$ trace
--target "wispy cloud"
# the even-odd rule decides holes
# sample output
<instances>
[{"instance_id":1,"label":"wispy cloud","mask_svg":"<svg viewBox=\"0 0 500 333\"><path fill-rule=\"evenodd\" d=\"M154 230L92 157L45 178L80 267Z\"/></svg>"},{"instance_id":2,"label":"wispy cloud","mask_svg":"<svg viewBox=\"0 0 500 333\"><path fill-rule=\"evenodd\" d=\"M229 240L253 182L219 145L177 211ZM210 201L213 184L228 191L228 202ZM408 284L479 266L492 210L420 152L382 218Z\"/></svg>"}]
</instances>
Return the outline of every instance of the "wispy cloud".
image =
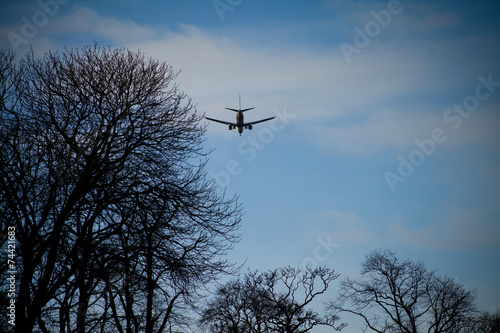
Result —
<instances>
[{"instance_id":1,"label":"wispy cloud","mask_svg":"<svg viewBox=\"0 0 500 333\"><path fill-rule=\"evenodd\" d=\"M355 154L369 154L388 149L402 151L416 139L430 132L441 120L445 108L464 96L462 91L474 84L477 75L494 71L496 63L491 55L477 58L471 50L483 50L490 36L482 36L479 42L470 36L462 38L455 36L444 43L441 34L461 24L462 16L450 11L432 12L419 5L402 2L406 7L364 51L355 58L351 64L347 64L337 45L342 41L334 42L329 49L307 49L276 46L246 47L247 43L222 35L211 33L190 25L181 25L176 31L168 30L164 26L142 25L128 19L123 20L109 15L103 15L83 6L74 6L69 14L56 16L34 42L39 50L57 47L57 40L72 42L69 38L91 42L95 39L103 45L122 46L141 50L149 56L166 61L182 72L178 79L180 85L195 101L203 111L219 117L227 116L220 103L239 93L262 114L285 105L299 118L292 126L313 144L328 152ZM380 10L380 6L373 8L371 2L361 2L357 6L335 2L334 6L352 14L345 19L345 26L361 24L370 18L370 10ZM460 59L460 67L455 62L456 57L468 59Z\"/></svg>"},{"instance_id":2,"label":"wispy cloud","mask_svg":"<svg viewBox=\"0 0 500 333\"><path fill-rule=\"evenodd\" d=\"M399 221L390 225L387 231L387 238L392 244L397 243L404 245L422 249L451 250L467 249L468 250L500 250L500 226L489 217L485 215L484 209L467 209L456 207L451 207L438 219L434 219L418 226L412 225L403 221Z\"/></svg>"},{"instance_id":3,"label":"wispy cloud","mask_svg":"<svg viewBox=\"0 0 500 333\"><path fill-rule=\"evenodd\" d=\"M305 218L307 229L307 234L311 239L315 239L320 236L331 235L330 238L340 246L362 244L366 246L370 244L373 245L377 243L377 239L379 235L359 214L353 211L343 211L323 209L314 211L308 213Z\"/></svg>"},{"instance_id":4,"label":"wispy cloud","mask_svg":"<svg viewBox=\"0 0 500 333\"><path fill-rule=\"evenodd\" d=\"M126 44L143 40L149 40L158 36L158 31L150 27L139 25L130 19L120 20L112 16L103 15L98 13L93 10L76 4L70 14L61 16L57 18L55 23L50 28L50 32L55 36L65 36L69 35L81 37L87 37L96 36L96 39L110 42L115 45Z\"/></svg>"},{"instance_id":5,"label":"wispy cloud","mask_svg":"<svg viewBox=\"0 0 500 333\"><path fill-rule=\"evenodd\" d=\"M311 240L319 236L330 235L333 242L339 243L342 247L347 246L356 247L361 246L368 249L383 246L387 244L397 247L407 247L424 250L434 249L439 250L454 250L465 249L469 250L500 249L500 226L485 214L485 209L468 209L452 206L442 212L440 216L428 221L409 221L402 218L394 218L374 224L377 219L370 219L369 223L361 215L354 211L322 210L311 212L307 215L307 232Z\"/></svg>"}]
</instances>

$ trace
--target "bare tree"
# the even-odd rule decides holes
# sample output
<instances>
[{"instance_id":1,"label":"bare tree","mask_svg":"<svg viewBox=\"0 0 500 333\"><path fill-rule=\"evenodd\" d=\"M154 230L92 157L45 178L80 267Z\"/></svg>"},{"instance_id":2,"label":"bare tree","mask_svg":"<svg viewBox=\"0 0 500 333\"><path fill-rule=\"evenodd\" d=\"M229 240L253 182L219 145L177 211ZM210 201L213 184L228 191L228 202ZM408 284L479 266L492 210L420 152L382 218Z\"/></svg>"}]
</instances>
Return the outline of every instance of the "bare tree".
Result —
<instances>
[{"instance_id":1,"label":"bare tree","mask_svg":"<svg viewBox=\"0 0 500 333\"><path fill-rule=\"evenodd\" d=\"M483 312L479 314L474 322L471 326L470 333L500 333L500 311L494 312L496 313Z\"/></svg>"},{"instance_id":2,"label":"bare tree","mask_svg":"<svg viewBox=\"0 0 500 333\"><path fill-rule=\"evenodd\" d=\"M194 303L197 288L232 269L232 264L221 258L238 239L237 231L242 213L236 197L227 199L219 195L214 182L205 180L206 155L202 146L205 128L198 123L202 118L189 99L172 84L177 75L170 66L126 49L108 49L95 46L48 53L41 59L36 59L31 51L14 74L20 81L2 112L0 151L0 226L14 225L19 245L19 292L16 305L16 332L41 331L127 331L162 332L174 323L175 305Z\"/></svg>"},{"instance_id":3,"label":"bare tree","mask_svg":"<svg viewBox=\"0 0 500 333\"><path fill-rule=\"evenodd\" d=\"M14 64L15 53L7 50L0 49L0 109L1 115L5 115L7 112L7 110L11 110L15 105L17 101L15 97L15 89L18 82L18 75L17 69Z\"/></svg>"},{"instance_id":4,"label":"bare tree","mask_svg":"<svg viewBox=\"0 0 500 333\"><path fill-rule=\"evenodd\" d=\"M468 323L475 320L476 311L476 307L475 303L476 295L475 291L466 290L462 285L458 284L455 280L448 277L444 277L436 276L429 287L428 296L428 302L430 305L430 312L433 318L429 320L429 325L428 332L468 332L467 327Z\"/></svg>"},{"instance_id":5,"label":"bare tree","mask_svg":"<svg viewBox=\"0 0 500 333\"><path fill-rule=\"evenodd\" d=\"M200 324L211 332L252 333L278 332L289 333L309 332L313 328L320 325L325 325L340 330L343 326L334 326L337 316L321 316L309 307L314 299L325 292L329 286L338 276L334 271L326 268L307 269L303 271L297 268L285 267L262 273L256 271L247 273L243 280L231 281L217 289L216 297L207 304L203 311Z\"/></svg>"},{"instance_id":6,"label":"bare tree","mask_svg":"<svg viewBox=\"0 0 500 333\"><path fill-rule=\"evenodd\" d=\"M461 285L447 277L441 277L434 271L429 271L421 261L402 260L396 257L395 253L388 250L376 250L367 255L362 263L361 278L355 280L348 278L341 282L339 301L330 303L330 308L334 314L345 312L354 314L362 318L366 324L366 328L379 333L396 332L416 333L421 332L435 333L448 332L468 332L466 327L476 312L475 302L476 292L467 290Z\"/></svg>"}]
</instances>

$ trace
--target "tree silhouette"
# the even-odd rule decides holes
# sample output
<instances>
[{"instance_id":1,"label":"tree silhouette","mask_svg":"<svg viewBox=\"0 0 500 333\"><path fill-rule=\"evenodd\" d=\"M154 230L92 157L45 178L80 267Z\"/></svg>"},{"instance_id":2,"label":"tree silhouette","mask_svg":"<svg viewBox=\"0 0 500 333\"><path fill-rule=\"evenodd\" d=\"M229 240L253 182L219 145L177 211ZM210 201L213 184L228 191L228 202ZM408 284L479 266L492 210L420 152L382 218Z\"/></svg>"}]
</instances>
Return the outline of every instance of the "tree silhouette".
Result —
<instances>
[{"instance_id":1,"label":"tree silhouette","mask_svg":"<svg viewBox=\"0 0 500 333\"><path fill-rule=\"evenodd\" d=\"M348 278L341 282L339 301L331 302L329 307L335 315L344 312L352 313L362 318L369 329L379 333L392 332L404 332L411 333L426 332L430 333L453 332L469 332L468 325L475 320L476 307L475 302L476 293L467 289L448 277L441 277L434 271L429 271L421 261L402 260L396 257L395 253L388 250L376 250L367 255L362 263L361 278L356 280Z\"/></svg>"},{"instance_id":2,"label":"tree silhouette","mask_svg":"<svg viewBox=\"0 0 500 333\"><path fill-rule=\"evenodd\" d=\"M248 272L243 279L231 281L217 289L215 298L208 302L202 313L200 324L211 332L246 333L284 332L289 333L309 332L314 326L325 325L339 330L343 327L333 326L338 317L334 316L321 316L315 311L309 308L313 300L326 291L329 286L338 276L334 271L327 268L306 269L305 271L291 267L285 267L262 273L255 271Z\"/></svg>"},{"instance_id":3,"label":"tree silhouette","mask_svg":"<svg viewBox=\"0 0 500 333\"><path fill-rule=\"evenodd\" d=\"M243 212L235 197L227 199L218 193L215 183L207 180L204 169L207 159L202 147L205 128L198 123L202 118L188 98L173 83L177 75L170 66L126 49L101 48L96 46L48 53L38 60L31 51L23 61L2 82L2 109L0 135L0 230L15 225L18 244L18 288L15 332L48 331L162 332L182 322L182 308L193 304L199 288L223 273L232 272L234 266L222 257L239 238L236 232Z\"/></svg>"},{"instance_id":4,"label":"tree silhouette","mask_svg":"<svg viewBox=\"0 0 500 333\"><path fill-rule=\"evenodd\" d=\"M480 313L470 326L469 332L474 333L500 333L500 311L494 313L484 312Z\"/></svg>"}]
</instances>

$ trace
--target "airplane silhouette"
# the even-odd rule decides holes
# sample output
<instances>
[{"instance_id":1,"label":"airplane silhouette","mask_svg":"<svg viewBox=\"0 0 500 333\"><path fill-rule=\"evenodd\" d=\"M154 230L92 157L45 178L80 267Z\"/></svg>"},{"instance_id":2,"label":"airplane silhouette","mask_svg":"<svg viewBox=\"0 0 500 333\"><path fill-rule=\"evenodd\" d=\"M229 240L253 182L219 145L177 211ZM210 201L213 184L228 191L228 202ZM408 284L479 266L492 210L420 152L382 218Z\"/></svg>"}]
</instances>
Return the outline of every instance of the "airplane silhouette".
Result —
<instances>
[{"instance_id":1,"label":"airplane silhouette","mask_svg":"<svg viewBox=\"0 0 500 333\"><path fill-rule=\"evenodd\" d=\"M274 119L276 116L256 121L245 123L244 118L243 112L254 109L254 107L241 110L241 95L239 95L239 108L238 110L226 107L225 109L237 112L236 117L236 123L228 122L207 117L204 117L208 120L220 123L227 125L229 130L236 128L240 134L240 137L244 129L252 130L253 125Z\"/></svg>"}]
</instances>

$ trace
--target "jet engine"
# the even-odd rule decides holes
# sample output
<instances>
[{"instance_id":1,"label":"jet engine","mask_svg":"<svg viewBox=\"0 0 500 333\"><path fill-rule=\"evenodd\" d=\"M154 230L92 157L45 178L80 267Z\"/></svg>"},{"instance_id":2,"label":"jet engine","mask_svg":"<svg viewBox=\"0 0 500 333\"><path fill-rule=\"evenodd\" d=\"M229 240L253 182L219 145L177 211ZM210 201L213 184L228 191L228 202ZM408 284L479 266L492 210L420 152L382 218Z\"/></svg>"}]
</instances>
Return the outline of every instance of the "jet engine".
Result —
<instances>
[{"instance_id":1,"label":"jet engine","mask_svg":"<svg viewBox=\"0 0 500 333\"><path fill-rule=\"evenodd\" d=\"M228 127L229 130L232 130L233 128L230 124Z\"/></svg>"},{"instance_id":2,"label":"jet engine","mask_svg":"<svg viewBox=\"0 0 500 333\"><path fill-rule=\"evenodd\" d=\"M248 129L251 130L252 130L253 126L252 128L252 125L248 125Z\"/></svg>"}]
</instances>

